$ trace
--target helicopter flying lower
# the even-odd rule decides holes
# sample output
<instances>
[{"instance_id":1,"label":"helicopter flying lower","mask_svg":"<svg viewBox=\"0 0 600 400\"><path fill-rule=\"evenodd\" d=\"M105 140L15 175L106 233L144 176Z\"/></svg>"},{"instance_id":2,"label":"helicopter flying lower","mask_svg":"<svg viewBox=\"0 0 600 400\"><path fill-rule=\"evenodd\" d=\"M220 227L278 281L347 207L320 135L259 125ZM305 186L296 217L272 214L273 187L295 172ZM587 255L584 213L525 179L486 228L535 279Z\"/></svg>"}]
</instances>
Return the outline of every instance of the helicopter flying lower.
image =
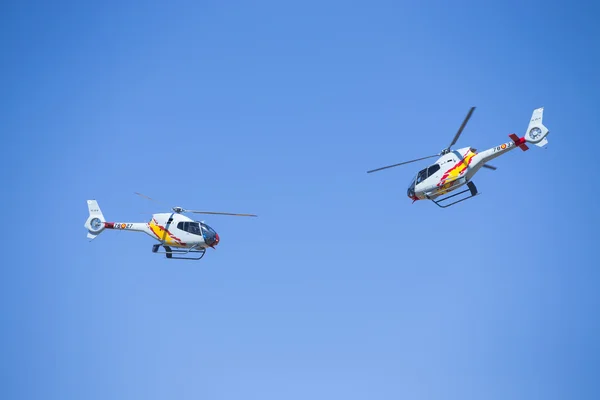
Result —
<instances>
[{"instance_id":1,"label":"helicopter flying lower","mask_svg":"<svg viewBox=\"0 0 600 400\"><path fill-rule=\"evenodd\" d=\"M473 176L482 168L496 170L496 167L486 164L491 160L504 154L518 147L523 151L528 150L527 142L543 148L548 142L547 137L549 130L542 124L543 114L543 107L534 110L525 135L519 138L515 133L509 134L511 141L478 153L476 149L467 147L456 150L451 149L458 139L476 108L472 106L449 146L437 154L368 171L370 173L434 157L439 157L435 163L421 170L413 178L407 192L408 197L414 202L418 200L431 200L440 207L445 208L476 196L478 192L476 187L472 180ZM468 196L456 201L447 204L442 202L468 192L471 192ZM440 198L454 191L466 184L468 189Z\"/></svg>"},{"instance_id":2,"label":"helicopter flying lower","mask_svg":"<svg viewBox=\"0 0 600 400\"><path fill-rule=\"evenodd\" d=\"M134 223L126 222L107 222L96 200L87 200L89 216L84 225L88 231L87 236L91 241L106 229L143 232L160 242L152 246L152 252L165 254L168 259L200 260L205 255L207 248L214 248L219 244L220 238L216 231L203 221L195 221L181 213L188 213L237 216L258 217L253 214L240 214L204 211L187 210L180 207L172 207L172 212L153 214L151 221ZM136 192L137 195L153 200L147 196ZM159 251L162 246L163 251Z\"/></svg>"}]
</instances>

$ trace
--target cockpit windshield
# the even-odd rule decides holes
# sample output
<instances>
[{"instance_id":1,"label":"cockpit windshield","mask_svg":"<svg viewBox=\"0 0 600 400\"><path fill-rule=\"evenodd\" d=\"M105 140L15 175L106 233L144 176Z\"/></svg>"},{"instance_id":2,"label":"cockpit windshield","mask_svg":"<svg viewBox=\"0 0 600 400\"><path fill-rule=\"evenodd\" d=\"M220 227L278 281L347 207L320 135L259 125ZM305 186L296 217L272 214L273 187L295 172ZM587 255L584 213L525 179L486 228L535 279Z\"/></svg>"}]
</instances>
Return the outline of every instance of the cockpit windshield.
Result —
<instances>
[{"instance_id":1,"label":"cockpit windshield","mask_svg":"<svg viewBox=\"0 0 600 400\"><path fill-rule=\"evenodd\" d=\"M407 194L409 198L414 198L415 194L415 178L413 178L407 191Z\"/></svg>"},{"instance_id":2,"label":"cockpit windshield","mask_svg":"<svg viewBox=\"0 0 600 400\"><path fill-rule=\"evenodd\" d=\"M416 183L418 184L427 179L427 168L426 168L422 170L417 174L417 176Z\"/></svg>"},{"instance_id":3,"label":"cockpit windshield","mask_svg":"<svg viewBox=\"0 0 600 400\"><path fill-rule=\"evenodd\" d=\"M215 245L218 241L217 235L216 231L206 224L204 223L200 223L200 225L202 229L202 234L207 245L211 246Z\"/></svg>"}]
</instances>

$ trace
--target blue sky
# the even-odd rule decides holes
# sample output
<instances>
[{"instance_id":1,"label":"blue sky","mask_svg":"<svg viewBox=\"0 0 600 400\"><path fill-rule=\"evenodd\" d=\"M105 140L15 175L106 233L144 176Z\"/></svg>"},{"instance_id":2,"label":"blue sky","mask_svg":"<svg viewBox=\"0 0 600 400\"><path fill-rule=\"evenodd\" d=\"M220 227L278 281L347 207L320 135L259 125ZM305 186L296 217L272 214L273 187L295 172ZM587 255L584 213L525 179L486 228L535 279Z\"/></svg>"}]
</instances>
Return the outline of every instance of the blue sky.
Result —
<instances>
[{"instance_id":1,"label":"blue sky","mask_svg":"<svg viewBox=\"0 0 600 400\"><path fill-rule=\"evenodd\" d=\"M4 252L0 294L2 355L0 397L8 399L193 399L362 399L369 398L464 399L598 398L600 275L595 251L598 245L597 162L599 107L598 5L587 2L453 2L327 2L104 2L21 2L1 4L2 88L0 119L4 155L2 207L5 213ZM405 194L410 179L428 161L370 175L368 169L436 153L448 144L471 105L478 107L457 145L485 149L507 141L509 132L524 133L533 108L545 107L544 123L550 129L549 148L511 152L495 161L498 171L481 170L474 180L483 196L444 210L424 201L412 204ZM205 220L218 231L222 242L199 263L173 262L151 253L152 240L143 234L106 232L90 244L85 237L86 199L96 198L108 220L136 222L166 210L132 194L136 191L182 207L259 214L257 219L210 217Z\"/></svg>"}]
</instances>

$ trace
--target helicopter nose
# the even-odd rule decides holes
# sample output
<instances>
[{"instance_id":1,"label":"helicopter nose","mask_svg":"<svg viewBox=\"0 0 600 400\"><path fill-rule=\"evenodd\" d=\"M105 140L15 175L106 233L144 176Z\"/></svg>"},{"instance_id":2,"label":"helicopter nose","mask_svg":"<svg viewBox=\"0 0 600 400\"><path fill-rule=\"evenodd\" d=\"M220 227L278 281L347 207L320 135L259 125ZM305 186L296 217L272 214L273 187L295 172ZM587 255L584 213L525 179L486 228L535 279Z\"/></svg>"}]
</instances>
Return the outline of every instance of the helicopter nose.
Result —
<instances>
[{"instance_id":1,"label":"helicopter nose","mask_svg":"<svg viewBox=\"0 0 600 400\"><path fill-rule=\"evenodd\" d=\"M407 195L411 200L416 201L420 199L416 196L416 195L414 191L411 187L407 192Z\"/></svg>"},{"instance_id":2,"label":"helicopter nose","mask_svg":"<svg viewBox=\"0 0 600 400\"><path fill-rule=\"evenodd\" d=\"M215 246L219 244L220 239L218 234L216 232L215 234L215 242L213 246Z\"/></svg>"}]
</instances>

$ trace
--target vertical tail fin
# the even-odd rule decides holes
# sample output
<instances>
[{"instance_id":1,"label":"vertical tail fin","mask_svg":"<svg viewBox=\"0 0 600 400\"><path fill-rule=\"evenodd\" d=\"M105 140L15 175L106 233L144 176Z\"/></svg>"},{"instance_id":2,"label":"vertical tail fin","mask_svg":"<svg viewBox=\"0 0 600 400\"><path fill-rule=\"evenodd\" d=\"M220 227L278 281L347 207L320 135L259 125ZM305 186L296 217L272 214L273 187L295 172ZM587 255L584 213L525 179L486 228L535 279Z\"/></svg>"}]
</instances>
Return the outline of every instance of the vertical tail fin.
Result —
<instances>
[{"instance_id":1,"label":"vertical tail fin","mask_svg":"<svg viewBox=\"0 0 600 400\"><path fill-rule=\"evenodd\" d=\"M542 124L544 107L534 110L524 138L528 142L534 144L539 147L547 145L548 141L546 137L550 131Z\"/></svg>"},{"instance_id":2,"label":"vertical tail fin","mask_svg":"<svg viewBox=\"0 0 600 400\"><path fill-rule=\"evenodd\" d=\"M96 200L87 200L89 216L84 225L88 230L87 237L92 240L97 236L105 229L105 224L104 226L105 219L99 206Z\"/></svg>"}]
</instances>

